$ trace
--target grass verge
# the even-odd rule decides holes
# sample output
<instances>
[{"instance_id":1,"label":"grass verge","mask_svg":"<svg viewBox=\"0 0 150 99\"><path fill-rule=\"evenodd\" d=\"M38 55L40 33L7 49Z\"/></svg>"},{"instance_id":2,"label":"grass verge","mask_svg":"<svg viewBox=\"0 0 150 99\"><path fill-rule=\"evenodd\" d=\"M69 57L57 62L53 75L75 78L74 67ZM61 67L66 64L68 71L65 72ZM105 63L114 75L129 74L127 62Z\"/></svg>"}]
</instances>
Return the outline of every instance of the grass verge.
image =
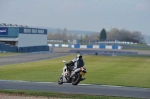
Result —
<instances>
[{"instance_id":1,"label":"grass verge","mask_svg":"<svg viewBox=\"0 0 150 99\"><path fill-rule=\"evenodd\" d=\"M21 53L0 53L0 57L9 56L17 55Z\"/></svg>"},{"instance_id":2,"label":"grass verge","mask_svg":"<svg viewBox=\"0 0 150 99\"><path fill-rule=\"evenodd\" d=\"M6 94L13 95L28 96L43 96L49 98L51 97L56 98L64 98L79 99L140 99L138 98L131 98L119 97L105 96L91 95L76 94L71 94L63 93L51 92L47 92L33 91L29 91L15 90L0 90L0 93L5 93Z\"/></svg>"},{"instance_id":3,"label":"grass verge","mask_svg":"<svg viewBox=\"0 0 150 99\"><path fill-rule=\"evenodd\" d=\"M150 71L149 73L150 68L149 64L150 62L150 58L148 57L133 57L119 56L115 57L109 56L101 56L89 55L85 55L83 56L85 63L85 67L87 68L87 72L88 72L85 77L87 79L80 83L95 84L108 85L125 86L143 87L150 88ZM74 58L75 55L69 55L71 56L66 56L59 58L49 60L45 60L36 62L25 63L21 64L16 64L4 66L0 66L0 79L3 80L20 80L31 81L50 82L57 82L58 78L62 72L62 69L64 65L62 62L63 58L64 60L69 61Z\"/></svg>"}]
</instances>

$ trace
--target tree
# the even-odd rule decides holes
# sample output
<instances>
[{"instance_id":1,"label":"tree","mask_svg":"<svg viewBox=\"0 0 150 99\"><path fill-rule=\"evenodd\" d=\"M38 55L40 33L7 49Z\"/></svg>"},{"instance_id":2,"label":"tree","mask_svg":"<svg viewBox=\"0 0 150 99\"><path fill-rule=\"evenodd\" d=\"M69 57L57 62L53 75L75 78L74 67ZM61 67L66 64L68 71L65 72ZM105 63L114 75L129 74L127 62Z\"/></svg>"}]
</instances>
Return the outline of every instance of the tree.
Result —
<instances>
[{"instance_id":1,"label":"tree","mask_svg":"<svg viewBox=\"0 0 150 99\"><path fill-rule=\"evenodd\" d=\"M78 39L78 37L77 33L75 33L71 36L73 36L73 39Z\"/></svg>"},{"instance_id":2,"label":"tree","mask_svg":"<svg viewBox=\"0 0 150 99\"><path fill-rule=\"evenodd\" d=\"M145 40L144 42L144 37L141 32L137 31L133 31L132 34L132 38L138 42L135 43L142 43L143 42L144 44Z\"/></svg>"},{"instance_id":3,"label":"tree","mask_svg":"<svg viewBox=\"0 0 150 99\"><path fill-rule=\"evenodd\" d=\"M101 33L100 31L100 39L99 37L100 41L104 41L108 38L107 37L105 29L102 29Z\"/></svg>"},{"instance_id":4,"label":"tree","mask_svg":"<svg viewBox=\"0 0 150 99\"><path fill-rule=\"evenodd\" d=\"M82 33L80 39L80 44L82 44L82 39L83 41Z\"/></svg>"},{"instance_id":5,"label":"tree","mask_svg":"<svg viewBox=\"0 0 150 99\"><path fill-rule=\"evenodd\" d=\"M69 35L70 41L74 40L73 39L73 37L71 33Z\"/></svg>"},{"instance_id":6,"label":"tree","mask_svg":"<svg viewBox=\"0 0 150 99\"><path fill-rule=\"evenodd\" d=\"M67 28L64 28L63 32L62 30L62 38L63 40L67 40L68 37L67 32Z\"/></svg>"},{"instance_id":7,"label":"tree","mask_svg":"<svg viewBox=\"0 0 150 99\"><path fill-rule=\"evenodd\" d=\"M56 39L58 40L62 40L62 36L61 29L59 27L57 30L57 33L55 33L56 35Z\"/></svg>"},{"instance_id":8,"label":"tree","mask_svg":"<svg viewBox=\"0 0 150 99\"><path fill-rule=\"evenodd\" d=\"M88 34L86 34L83 39L84 40L86 41L90 39L89 38Z\"/></svg>"},{"instance_id":9,"label":"tree","mask_svg":"<svg viewBox=\"0 0 150 99\"><path fill-rule=\"evenodd\" d=\"M112 39L113 37L113 40L119 40L120 36L119 30L116 28L114 28L110 30L111 36Z\"/></svg>"},{"instance_id":10,"label":"tree","mask_svg":"<svg viewBox=\"0 0 150 99\"><path fill-rule=\"evenodd\" d=\"M52 33L50 33L52 32L48 33L47 38L48 40L52 40L54 38Z\"/></svg>"}]
</instances>

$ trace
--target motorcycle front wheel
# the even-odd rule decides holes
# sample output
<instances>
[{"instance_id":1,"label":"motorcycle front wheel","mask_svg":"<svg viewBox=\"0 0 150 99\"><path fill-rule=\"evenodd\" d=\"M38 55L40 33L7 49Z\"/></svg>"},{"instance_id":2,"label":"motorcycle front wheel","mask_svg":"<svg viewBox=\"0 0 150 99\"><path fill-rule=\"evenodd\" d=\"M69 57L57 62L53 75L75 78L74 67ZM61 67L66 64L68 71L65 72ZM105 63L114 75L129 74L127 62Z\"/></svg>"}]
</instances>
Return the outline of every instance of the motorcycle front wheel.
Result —
<instances>
[{"instance_id":1,"label":"motorcycle front wheel","mask_svg":"<svg viewBox=\"0 0 150 99\"><path fill-rule=\"evenodd\" d=\"M58 80L58 84L61 85L63 84L63 77L62 74Z\"/></svg>"},{"instance_id":2,"label":"motorcycle front wheel","mask_svg":"<svg viewBox=\"0 0 150 99\"><path fill-rule=\"evenodd\" d=\"M72 79L72 85L79 85L77 84L81 81L82 75L81 77L80 73L78 73L74 75Z\"/></svg>"}]
</instances>

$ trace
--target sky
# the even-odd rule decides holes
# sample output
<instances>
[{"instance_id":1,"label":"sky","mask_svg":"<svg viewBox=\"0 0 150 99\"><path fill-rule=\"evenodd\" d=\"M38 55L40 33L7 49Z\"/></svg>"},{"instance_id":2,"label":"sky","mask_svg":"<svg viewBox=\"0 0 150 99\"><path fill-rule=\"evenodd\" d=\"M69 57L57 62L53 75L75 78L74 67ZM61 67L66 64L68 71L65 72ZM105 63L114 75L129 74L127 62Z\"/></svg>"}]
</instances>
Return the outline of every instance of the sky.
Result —
<instances>
[{"instance_id":1,"label":"sky","mask_svg":"<svg viewBox=\"0 0 150 99\"><path fill-rule=\"evenodd\" d=\"M124 29L126 29L132 31L139 31L143 34L146 35L150 35L150 0L0 0L0 23L6 23L33 26L43 27L62 28L60 29L66 28L69 30L77 30L92 31L99 32L104 28L108 31L113 28Z\"/></svg>"}]
</instances>

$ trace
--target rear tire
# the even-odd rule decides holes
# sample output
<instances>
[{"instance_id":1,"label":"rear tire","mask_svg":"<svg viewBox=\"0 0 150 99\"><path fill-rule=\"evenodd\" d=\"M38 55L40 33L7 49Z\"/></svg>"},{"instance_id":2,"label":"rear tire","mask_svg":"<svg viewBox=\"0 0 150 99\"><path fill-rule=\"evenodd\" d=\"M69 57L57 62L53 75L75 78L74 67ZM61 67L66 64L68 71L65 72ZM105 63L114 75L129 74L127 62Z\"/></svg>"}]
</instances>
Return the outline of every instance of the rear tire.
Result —
<instances>
[{"instance_id":1,"label":"rear tire","mask_svg":"<svg viewBox=\"0 0 150 99\"><path fill-rule=\"evenodd\" d=\"M82 77L80 74L81 73L78 73L74 75L72 79L72 85L78 85L78 84L80 81Z\"/></svg>"},{"instance_id":2,"label":"rear tire","mask_svg":"<svg viewBox=\"0 0 150 99\"><path fill-rule=\"evenodd\" d=\"M63 77L62 74L58 80L58 84L61 85L63 84Z\"/></svg>"}]
</instances>

